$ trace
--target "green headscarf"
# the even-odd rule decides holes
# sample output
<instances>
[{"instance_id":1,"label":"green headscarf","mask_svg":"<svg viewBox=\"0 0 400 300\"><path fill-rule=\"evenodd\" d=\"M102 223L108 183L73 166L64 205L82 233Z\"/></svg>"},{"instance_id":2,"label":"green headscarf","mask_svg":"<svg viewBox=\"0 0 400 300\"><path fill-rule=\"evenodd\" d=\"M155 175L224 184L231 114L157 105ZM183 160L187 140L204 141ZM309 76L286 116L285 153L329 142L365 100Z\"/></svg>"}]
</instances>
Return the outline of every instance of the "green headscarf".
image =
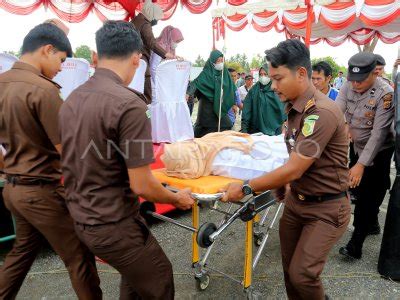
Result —
<instances>
[{"instance_id":1,"label":"green headscarf","mask_svg":"<svg viewBox=\"0 0 400 300\"><path fill-rule=\"evenodd\" d=\"M271 88L272 82L270 82L266 85L262 85L259 81L249 91L244 102L244 107L242 117L242 129L244 132L253 133L261 131L264 134L272 136L281 134L281 128L283 123L287 118L287 117L284 111L284 105L275 93ZM268 73L268 65L263 65L259 70L264 69Z\"/></svg>"},{"instance_id":2,"label":"green headscarf","mask_svg":"<svg viewBox=\"0 0 400 300\"><path fill-rule=\"evenodd\" d=\"M226 67L221 71L216 70L213 65L219 57L224 56L221 52L217 50L213 50L202 71L198 77L193 81L193 85L210 101L213 102L213 109L216 115L219 116L219 111L221 91L221 76L223 71L223 93L221 113L224 117L234 104L235 86Z\"/></svg>"}]
</instances>

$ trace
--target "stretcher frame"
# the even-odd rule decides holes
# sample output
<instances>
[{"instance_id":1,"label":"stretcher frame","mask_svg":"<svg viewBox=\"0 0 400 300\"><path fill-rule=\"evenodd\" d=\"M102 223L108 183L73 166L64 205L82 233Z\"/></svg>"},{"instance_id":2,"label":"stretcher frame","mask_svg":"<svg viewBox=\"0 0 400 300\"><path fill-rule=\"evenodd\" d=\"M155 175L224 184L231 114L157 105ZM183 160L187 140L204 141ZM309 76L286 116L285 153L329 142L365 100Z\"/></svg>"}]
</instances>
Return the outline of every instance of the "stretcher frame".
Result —
<instances>
[{"instance_id":1,"label":"stretcher frame","mask_svg":"<svg viewBox=\"0 0 400 300\"><path fill-rule=\"evenodd\" d=\"M209 286L210 280L209 272L213 271L229 279L242 285L244 291L248 299L261 299L261 295L252 287L253 277L253 273L266 247L270 232L274 227L284 203L279 203L275 212L268 226L266 225L271 207L277 203L270 190L262 193L245 197L240 202L234 203L230 203L227 210L222 210L218 208L218 204L223 195L222 193L210 194L202 194L192 193L195 202L192 208L192 222L191 226L184 224L165 216L155 213L154 209L149 206L149 202L144 202L142 214L149 215L154 218L171 223L192 232L192 265L197 288L201 291L205 290ZM210 266L207 262L213 248L220 235L237 219L239 219L245 222L245 245L243 276L243 282L225 273ZM219 224L213 230L212 234L204 235L204 228L211 228L210 223L203 223L200 227L200 208L207 208L224 215ZM202 247L207 249L203 256L200 255L200 251L199 238L198 234L202 234L209 239L210 245L206 247L203 245ZM162 184L167 188L174 192L178 192L177 188L166 184ZM253 257L253 242L259 248ZM239 207L231 212L234 206Z\"/></svg>"}]
</instances>

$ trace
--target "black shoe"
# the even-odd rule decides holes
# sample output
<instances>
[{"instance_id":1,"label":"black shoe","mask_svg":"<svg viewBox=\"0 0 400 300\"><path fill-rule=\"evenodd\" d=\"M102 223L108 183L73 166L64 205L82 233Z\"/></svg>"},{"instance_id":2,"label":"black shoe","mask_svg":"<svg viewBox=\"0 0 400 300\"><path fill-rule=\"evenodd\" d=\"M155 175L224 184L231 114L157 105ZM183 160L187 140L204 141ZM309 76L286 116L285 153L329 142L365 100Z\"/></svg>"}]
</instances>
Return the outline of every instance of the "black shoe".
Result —
<instances>
[{"instance_id":1,"label":"black shoe","mask_svg":"<svg viewBox=\"0 0 400 300\"><path fill-rule=\"evenodd\" d=\"M353 248L355 247L349 247L349 245L340 248L339 251L340 254L352 259L361 259L362 255L362 254L361 250L355 249Z\"/></svg>"},{"instance_id":2,"label":"black shoe","mask_svg":"<svg viewBox=\"0 0 400 300\"><path fill-rule=\"evenodd\" d=\"M379 235L381 232L381 228L378 222L377 223L370 227L370 228L367 233L367 235Z\"/></svg>"},{"instance_id":3,"label":"black shoe","mask_svg":"<svg viewBox=\"0 0 400 300\"><path fill-rule=\"evenodd\" d=\"M355 231L355 233L354 231L350 240L345 247L341 247L339 250L339 253L347 257L356 259L360 259L362 255L362 246L365 239L365 235L361 235L359 232Z\"/></svg>"}]
</instances>

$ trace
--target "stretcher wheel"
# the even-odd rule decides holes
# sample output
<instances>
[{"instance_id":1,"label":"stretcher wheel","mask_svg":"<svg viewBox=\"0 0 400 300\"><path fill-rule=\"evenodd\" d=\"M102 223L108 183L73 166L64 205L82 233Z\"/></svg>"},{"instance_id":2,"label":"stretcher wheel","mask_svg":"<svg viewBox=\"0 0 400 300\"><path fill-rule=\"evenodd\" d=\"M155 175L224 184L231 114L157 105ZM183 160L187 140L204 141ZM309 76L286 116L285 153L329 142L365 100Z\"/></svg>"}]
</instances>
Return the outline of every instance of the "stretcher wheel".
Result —
<instances>
[{"instance_id":1,"label":"stretcher wheel","mask_svg":"<svg viewBox=\"0 0 400 300\"><path fill-rule=\"evenodd\" d=\"M199 291L203 291L207 289L209 285L210 281L210 276L207 274L205 274L200 277L196 277L196 287Z\"/></svg>"},{"instance_id":2,"label":"stretcher wheel","mask_svg":"<svg viewBox=\"0 0 400 300\"><path fill-rule=\"evenodd\" d=\"M202 248L208 248L212 243L213 242L209 239L210 235L214 233L217 229L216 225L213 223L205 223L201 225L197 233L197 244Z\"/></svg>"},{"instance_id":3,"label":"stretcher wheel","mask_svg":"<svg viewBox=\"0 0 400 300\"><path fill-rule=\"evenodd\" d=\"M156 208L154 203L147 201L145 201L140 204L140 212L141 216L145 219L148 224L151 224L154 220L154 218L148 213L150 212L152 213L156 211Z\"/></svg>"}]
</instances>

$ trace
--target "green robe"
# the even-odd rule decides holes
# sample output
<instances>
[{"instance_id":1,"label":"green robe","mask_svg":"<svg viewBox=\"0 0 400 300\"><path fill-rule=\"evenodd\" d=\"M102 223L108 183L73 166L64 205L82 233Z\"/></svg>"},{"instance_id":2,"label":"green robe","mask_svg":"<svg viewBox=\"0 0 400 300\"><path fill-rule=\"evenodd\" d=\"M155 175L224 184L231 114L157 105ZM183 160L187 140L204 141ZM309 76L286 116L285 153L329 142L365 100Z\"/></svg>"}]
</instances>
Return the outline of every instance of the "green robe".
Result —
<instances>
[{"instance_id":1,"label":"green robe","mask_svg":"<svg viewBox=\"0 0 400 300\"><path fill-rule=\"evenodd\" d=\"M192 83L193 87L192 90L195 89L199 91L207 100L211 102L213 106L213 110L217 117L219 116L220 101L221 95L221 86L222 72L223 72L223 93L221 111L221 115L224 117L234 104L234 99L236 87L231 78L227 68L226 69L225 65L223 71L219 71L216 70L213 65L218 58L224 56L221 52L217 50L213 50L202 71L196 79Z\"/></svg>"},{"instance_id":2,"label":"green robe","mask_svg":"<svg viewBox=\"0 0 400 300\"><path fill-rule=\"evenodd\" d=\"M249 91L244 101L244 106L242 116L241 131L249 134L260 132L266 135L272 136L281 134L282 130L282 126L287 117L284 111L284 105L275 93L271 89L271 82L265 86L258 81Z\"/></svg>"}]
</instances>

